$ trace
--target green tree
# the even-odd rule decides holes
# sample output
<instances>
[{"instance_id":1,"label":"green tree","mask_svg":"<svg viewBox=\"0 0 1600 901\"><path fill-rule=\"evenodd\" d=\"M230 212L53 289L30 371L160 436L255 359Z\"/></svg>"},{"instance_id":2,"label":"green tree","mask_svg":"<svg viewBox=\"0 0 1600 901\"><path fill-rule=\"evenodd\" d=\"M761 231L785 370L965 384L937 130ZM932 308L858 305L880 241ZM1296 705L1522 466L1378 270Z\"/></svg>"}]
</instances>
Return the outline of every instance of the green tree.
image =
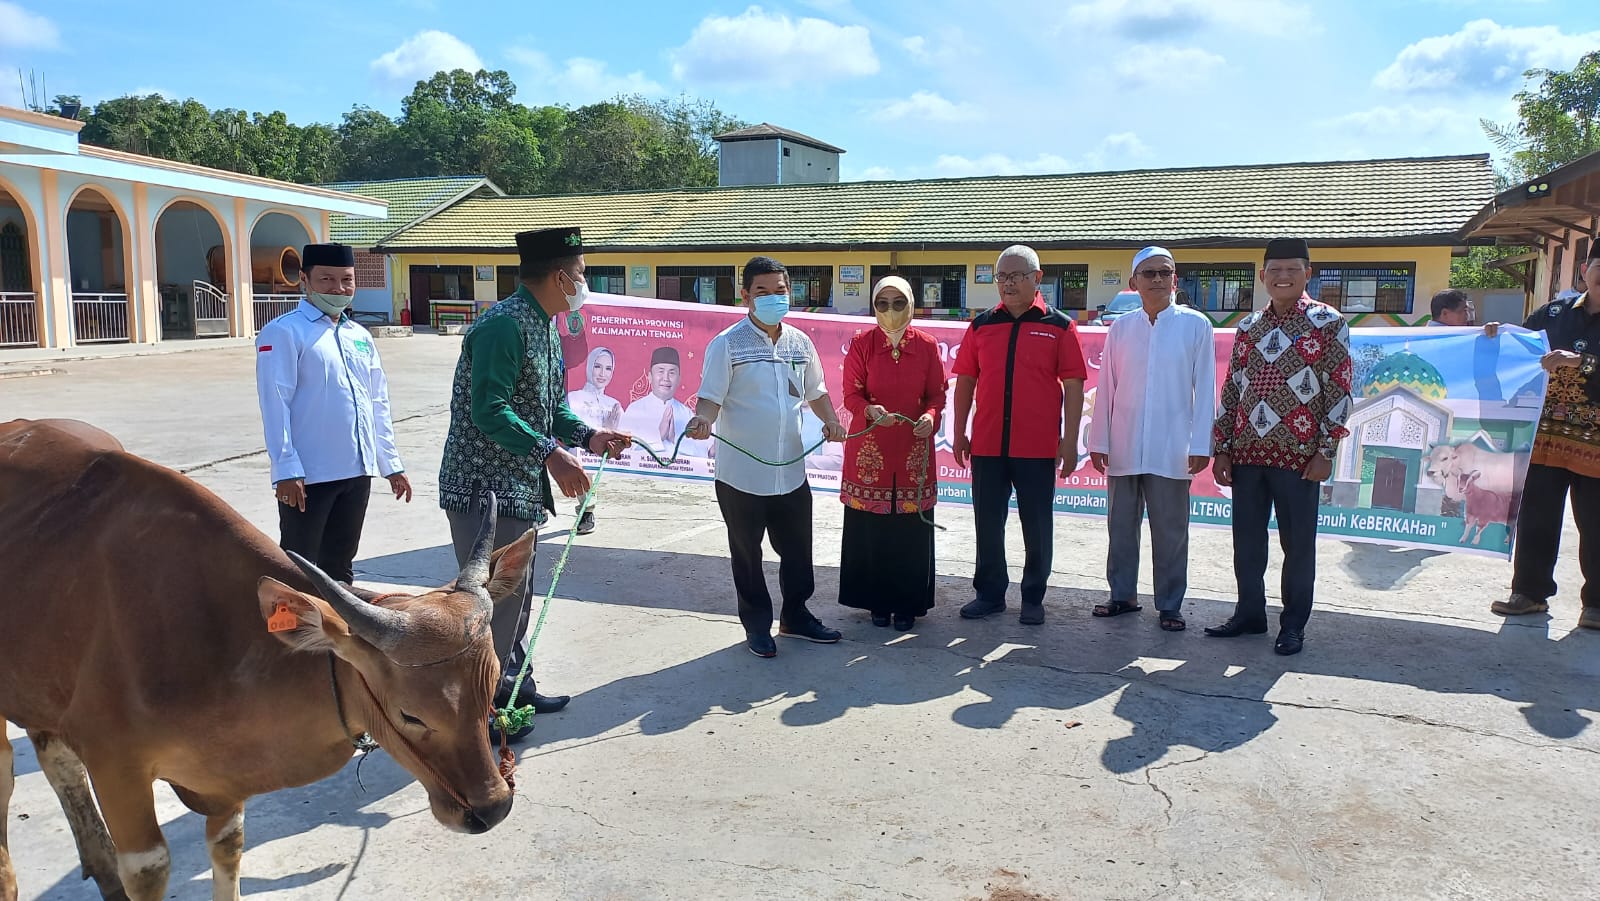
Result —
<instances>
[{"instance_id":1,"label":"green tree","mask_svg":"<svg viewBox=\"0 0 1600 901\"><path fill-rule=\"evenodd\" d=\"M483 173L513 195L714 185L717 179L717 151L713 135L740 125L707 100L684 97L652 101L632 95L574 109L551 105L528 106L516 101L516 86L506 72L453 70L417 82L395 118L364 106L353 106L336 126L319 123L295 124L281 111L263 113L230 108L211 110L194 100L176 101L156 95L115 97L87 110L81 139L94 145L271 178L308 183Z\"/></svg>"},{"instance_id":2,"label":"green tree","mask_svg":"<svg viewBox=\"0 0 1600 901\"><path fill-rule=\"evenodd\" d=\"M1489 267L1488 263L1525 252L1528 248L1516 246L1472 246L1465 257L1456 257L1451 260L1450 286L1454 288L1476 288L1519 289L1523 286L1520 280L1504 270Z\"/></svg>"},{"instance_id":3,"label":"green tree","mask_svg":"<svg viewBox=\"0 0 1600 901\"><path fill-rule=\"evenodd\" d=\"M1518 103L1518 122L1501 126L1483 119L1482 126L1493 142L1507 157L1505 176L1514 184L1535 178L1600 148L1600 50L1584 55L1572 70L1530 69L1524 75L1527 85L1513 97Z\"/></svg>"}]
</instances>

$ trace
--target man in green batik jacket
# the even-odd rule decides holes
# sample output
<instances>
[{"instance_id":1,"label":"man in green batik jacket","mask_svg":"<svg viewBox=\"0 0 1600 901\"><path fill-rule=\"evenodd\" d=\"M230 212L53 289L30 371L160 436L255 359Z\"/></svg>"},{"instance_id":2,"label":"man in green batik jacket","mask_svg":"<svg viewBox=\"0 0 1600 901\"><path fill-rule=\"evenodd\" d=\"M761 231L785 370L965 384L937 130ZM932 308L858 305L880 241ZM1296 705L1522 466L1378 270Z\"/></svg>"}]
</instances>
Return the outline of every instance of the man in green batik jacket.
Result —
<instances>
[{"instance_id":1,"label":"man in green batik jacket","mask_svg":"<svg viewBox=\"0 0 1600 901\"><path fill-rule=\"evenodd\" d=\"M614 456L632 442L624 432L589 427L569 408L560 345L551 318L579 309L587 295L581 234L578 228L556 228L518 233L519 290L483 313L466 332L452 388L450 422L439 479L440 505L448 517L458 564L463 566L470 553L487 492L494 491L499 507L494 546L501 547L542 524L554 502L550 480L569 498L581 497L591 484L578 459L556 442ZM521 591L521 603L497 606L491 625L496 651L503 664L495 701L497 708L506 706L527 651L526 640L532 596L531 576ZM539 714L560 711L570 699L537 694L531 674L518 693L514 706L532 705ZM507 739L524 738L530 726Z\"/></svg>"}]
</instances>

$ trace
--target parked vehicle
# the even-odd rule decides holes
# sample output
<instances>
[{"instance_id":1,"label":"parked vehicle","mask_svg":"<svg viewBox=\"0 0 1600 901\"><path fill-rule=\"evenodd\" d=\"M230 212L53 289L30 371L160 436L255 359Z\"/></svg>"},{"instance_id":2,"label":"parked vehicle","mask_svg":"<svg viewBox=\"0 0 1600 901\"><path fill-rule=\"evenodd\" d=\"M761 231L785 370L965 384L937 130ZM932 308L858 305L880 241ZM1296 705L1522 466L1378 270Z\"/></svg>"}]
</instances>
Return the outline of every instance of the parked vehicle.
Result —
<instances>
[{"instance_id":1,"label":"parked vehicle","mask_svg":"<svg viewBox=\"0 0 1600 901\"><path fill-rule=\"evenodd\" d=\"M1090 321L1090 325L1109 325L1116 319L1123 315L1140 309L1142 303L1140 295L1136 291L1126 290L1116 295L1109 304L1097 306L1098 315Z\"/></svg>"}]
</instances>

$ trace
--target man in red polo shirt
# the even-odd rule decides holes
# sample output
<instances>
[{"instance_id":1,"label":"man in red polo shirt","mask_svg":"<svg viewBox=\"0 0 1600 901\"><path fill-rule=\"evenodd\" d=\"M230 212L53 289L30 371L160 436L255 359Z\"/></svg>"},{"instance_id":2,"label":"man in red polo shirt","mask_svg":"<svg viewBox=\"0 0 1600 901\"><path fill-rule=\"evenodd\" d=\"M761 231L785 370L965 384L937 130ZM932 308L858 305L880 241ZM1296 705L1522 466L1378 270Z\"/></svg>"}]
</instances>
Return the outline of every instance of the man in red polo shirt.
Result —
<instances>
[{"instance_id":1,"label":"man in red polo shirt","mask_svg":"<svg viewBox=\"0 0 1600 901\"><path fill-rule=\"evenodd\" d=\"M994 280L1002 303L973 319L953 364L956 376L954 457L958 466L970 466L977 535L975 598L960 610L963 618L979 619L1004 611L1009 582L1005 548L1005 530L1011 494L1015 491L1026 553L1022 584L1021 623L1033 625L1044 623L1043 599L1053 556L1053 500L1057 474L1064 478L1075 470L1086 367L1072 319L1046 305L1038 290L1042 272L1037 254L1025 245L1006 248L997 261ZM970 438L967 425L976 394L977 407Z\"/></svg>"}]
</instances>

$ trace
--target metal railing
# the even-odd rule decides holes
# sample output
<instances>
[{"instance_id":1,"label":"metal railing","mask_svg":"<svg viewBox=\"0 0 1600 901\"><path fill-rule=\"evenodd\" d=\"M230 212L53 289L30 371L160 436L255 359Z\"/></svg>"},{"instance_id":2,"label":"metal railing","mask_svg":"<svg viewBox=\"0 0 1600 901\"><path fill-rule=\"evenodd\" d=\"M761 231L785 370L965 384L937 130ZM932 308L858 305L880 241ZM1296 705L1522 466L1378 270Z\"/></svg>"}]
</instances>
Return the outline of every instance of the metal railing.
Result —
<instances>
[{"instance_id":1,"label":"metal railing","mask_svg":"<svg viewBox=\"0 0 1600 901\"><path fill-rule=\"evenodd\" d=\"M254 329L257 333L270 321L297 308L303 296L294 294L255 294L253 298Z\"/></svg>"},{"instance_id":2,"label":"metal railing","mask_svg":"<svg viewBox=\"0 0 1600 901\"><path fill-rule=\"evenodd\" d=\"M194 280L193 285L193 305L196 335L225 335L229 334L228 317L229 298L219 288L203 280Z\"/></svg>"},{"instance_id":3,"label":"metal railing","mask_svg":"<svg viewBox=\"0 0 1600 901\"><path fill-rule=\"evenodd\" d=\"M0 292L0 347L38 347L38 328L36 295L31 292Z\"/></svg>"},{"instance_id":4,"label":"metal railing","mask_svg":"<svg viewBox=\"0 0 1600 901\"><path fill-rule=\"evenodd\" d=\"M72 297L74 338L77 344L126 342L130 340L128 305L127 294L99 293L74 293Z\"/></svg>"}]
</instances>

